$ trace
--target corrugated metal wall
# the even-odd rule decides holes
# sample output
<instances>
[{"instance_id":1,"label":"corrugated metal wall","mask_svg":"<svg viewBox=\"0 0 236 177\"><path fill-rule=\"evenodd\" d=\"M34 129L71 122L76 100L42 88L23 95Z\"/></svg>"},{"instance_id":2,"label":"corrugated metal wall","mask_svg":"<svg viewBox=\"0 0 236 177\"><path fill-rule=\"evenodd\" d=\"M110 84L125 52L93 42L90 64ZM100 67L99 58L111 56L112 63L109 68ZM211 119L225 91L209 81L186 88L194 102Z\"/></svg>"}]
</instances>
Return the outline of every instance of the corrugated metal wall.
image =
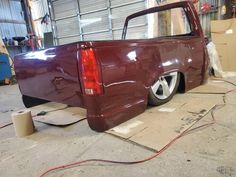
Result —
<instances>
[{"instance_id":1,"label":"corrugated metal wall","mask_svg":"<svg viewBox=\"0 0 236 177\"><path fill-rule=\"evenodd\" d=\"M0 3L0 33L2 37L3 38L7 37L5 38L11 39L12 37L19 36L25 36L27 35L27 31L26 26L24 19L24 14L23 14L21 5L20 1L5 0L1 0Z\"/></svg>"}]
</instances>

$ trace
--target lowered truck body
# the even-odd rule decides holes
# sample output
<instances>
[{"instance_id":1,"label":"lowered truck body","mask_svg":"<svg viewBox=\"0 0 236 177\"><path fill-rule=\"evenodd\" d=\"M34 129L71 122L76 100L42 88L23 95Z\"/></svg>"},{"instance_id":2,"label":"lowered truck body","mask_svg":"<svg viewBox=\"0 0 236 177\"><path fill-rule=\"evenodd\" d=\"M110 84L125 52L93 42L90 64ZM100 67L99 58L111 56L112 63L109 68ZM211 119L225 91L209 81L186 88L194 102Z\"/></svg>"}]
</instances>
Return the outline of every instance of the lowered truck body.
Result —
<instances>
[{"instance_id":1,"label":"lowered truck body","mask_svg":"<svg viewBox=\"0 0 236 177\"><path fill-rule=\"evenodd\" d=\"M197 14L192 3L185 1L159 6L136 13L127 17L123 31L122 40L106 41L94 41L73 43L34 52L19 55L15 57L14 62L15 70L20 90L23 95L44 100L52 101L85 108L87 111L87 119L90 126L93 130L100 131L104 131L117 125L145 111L150 94L150 89L154 87L154 83L162 76L168 75L168 73L178 73L178 89L186 91L195 87L201 84L206 80L208 64L208 60L204 38ZM174 8L177 7L183 8L189 20L191 28L191 34L157 38L136 40L124 40L126 33L129 20L142 15ZM163 77L160 81L163 83Z\"/></svg>"}]
</instances>

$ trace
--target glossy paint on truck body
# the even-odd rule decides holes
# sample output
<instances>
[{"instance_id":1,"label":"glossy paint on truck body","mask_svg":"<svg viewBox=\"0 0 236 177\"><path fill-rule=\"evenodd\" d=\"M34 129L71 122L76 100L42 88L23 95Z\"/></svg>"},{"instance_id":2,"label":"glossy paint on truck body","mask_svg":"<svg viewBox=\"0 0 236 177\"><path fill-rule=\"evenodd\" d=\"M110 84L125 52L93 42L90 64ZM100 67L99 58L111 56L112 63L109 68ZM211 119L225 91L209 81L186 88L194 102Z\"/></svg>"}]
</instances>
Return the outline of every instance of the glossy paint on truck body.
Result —
<instances>
[{"instance_id":1,"label":"glossy paint on truck body","mask_svg":"<svg viewBox=\"0 0 236 177\"><path fill-rule=\"evenodd\" d=\"M78 50L77 45L71 44L73 45L59 46L55 48L51 48L44 50L33 52L16 56L14 62L15 70L20 89L23 95L39 98L52 101L59 102L71 105L83 106L83 98L81 94L81 89L78 77L78 69L77 60Z\"/></svg>"},{"instance_id":2,"label":"glossy paint on truck body","mask_svg":"<svg viewBox=\"0 0 236 177\"><path fill-rule=\"evenodd\" d=\"M206 80L208 61L204 39L197 15L192 4L188 2L180 2L171 4L171 7L180 6L187 9L191 24L194 30L194 34L190 36L175 36L150 39L134 40L101 41L87 42L80 42L61 46L33 53L20 55L16 57L14 62L16 74L22 94L30 96L86 108L87 112L88 123L93 130L100 131L104 131L117 125L145 111L147 105L148 91L153 83L159 76L176 70L184 75L185 91L195 87L201 84ZM81 81L80 51L89 48L93 49L96 58L101 69L102 82L104 93L99 95L91 95L93 96L84 95L81 86ZM165 9L166 6L159 6L156 10ZM146 10L135 15L149 12L150 11Z\"/></svg>"}]
</instances>

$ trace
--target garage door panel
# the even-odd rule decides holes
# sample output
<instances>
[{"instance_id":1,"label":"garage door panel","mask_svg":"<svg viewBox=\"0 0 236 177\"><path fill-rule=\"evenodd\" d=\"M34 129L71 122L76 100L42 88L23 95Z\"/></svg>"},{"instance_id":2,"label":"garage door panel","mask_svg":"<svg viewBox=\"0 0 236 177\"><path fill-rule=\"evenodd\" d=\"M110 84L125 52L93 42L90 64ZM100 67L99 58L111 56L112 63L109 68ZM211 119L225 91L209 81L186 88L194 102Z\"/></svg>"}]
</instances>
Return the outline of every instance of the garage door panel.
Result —
<instances>
[{"instance_id":1,"label":"garage door panel","mask_svg":"<svg viewBox=\"0 0 236 177\"><path fill-rule=\"evenodd\" d=\"M143 2L139 2L139 3L132 4L112 9L111 14L112 12L112 24L114 28L122 28L125 21L126 17L138 11L146 9L145 8L145 4Z\"/></svg>"},{"instance_id":2,"label":"garage door panel","mask_svg":"<svg viewBox=\"0 0 236 177\"><path fill-rule=\"evenodd\" d=\"M85 41L89 41L104 40L111 40L111 36L109 32L104 32L106 33L102 33L90 34L84 35L84 39Z\"/></svg>"},{"instance_id":3,"label":"garage door panel","mask_svg":"<svg viewBox=\"0 0 236 177\"><path fill-rule=\"evenodd\" d=\"M137 3L128 5L114 8L112 8L112 14L117 14L123 17L125 17L132 14L133 13L138 12L136 11L144 10L145 8L145 4L143 2L139 2Z\"/></svg>"},{"instance_id":4,"label":"garage door panel","mask_svg":"<svg viewBox=\"0 0 236 177\"><path fill-rule=\"evenodd\" d=\"M120 40L122 35L122 30L114 30L113 33L113 38L116 40Z\"/></svg>"},{"instance_id":5,"label":"garage door panel","mask_svg":"<svg viewBox=\"0 0 236 177\"><path fill-rule=\"evenodd\" d=\"M63 38L58 39L59 44L61 45L71 43L80 41L80 36L73 36L75 37Z\"/></svg>"},{"instance_id":6,"label":"garage door panel","mask_svg":"<svg viewBox=\"0 0 236 177\"><path fill-rule=\"evenodd\" d=\"M132 2L130 1L132 0L110 0L111 7L112 6L117 6L121 4L128 3Z\"/></svg>"},{"instance_id":7,"label":"garage door panel","mask_svg":"<svg viewBox=\"0 0 236 177\"><path fill-rule=\"evenodd\" d=\"M129 26L134 26L147 25L147 21L146 16L141 16L137 18L134 19L136 20L130 20L129 22Z\"/></svg>"},{"instance_id":8,"label":"garage door panel","mask_svg":"<svg viewBox=\"0 0 236 177\"><path fill-rule=\"evenodd\" d=\"M91 0L79 0L80 10L81 13L84 13L100 9L105 8L107 8L107 0L95 0L97 1Z\"/></svg>"},{"instance_id":9,"label":"garage door panel","mask_svg":"<svg viewBox=\"0 0 236 177\"><path fill-rule=\"evenodd\" d=\"M131 28L127 29L126 38L127 39L146 39L148 38L147 27L148 26L141 26L139 27Z\"/></svg>"},{"instance_id":10,"label":"garage door panel","mask_svg":"<svg viewBox=\"0 0 236 177\"><path fill-rule=\"evenodd\" d=\"M127 31L126 39L147 39L148 37L148 29L147 25L142 26L144 25L140 26L137 26L133 28L128 28ZM120 40L122 35L122 31L124 30L114 30L113 33L113 38L116 40Z\"/></svg>"},{"instance_id":11,"label":"garage door panel","mask_svg":"<svg viewBox=\"0 0 236 177\"><path fill-rule=\"evenodd\" d=\"M109 27L108 16L107 11L102 11L98 12L89 14L83 15L81 17L80 23L84 33L89 32L103 30L107 30Z\"/></svg>"},{"instance_id":12,"label":"garage door panel","mask_svg":"<svg viewBox=\"0 0 236 177\"><path fill-rule=\"evenodd\" d=\"M71 35L79 34L78 18L76 17L72 18L71 18L60 20L56 22L57 28L57 32L58 36L62 36Z\"/></svg>"},{"instance_id":13,"label":"garage door panel","mask_svg":"<svg viewBox=\"0 0 236 177\"><path fill-rule=\"evenodd\" d=\"M76 0L60 0L53 2L53 3L55 18L55 19L62 18L69 16L76 15L78 11L78 5Z\"/></svg>"},{"instance_id":14,"label":"garage door panel","mask_svg":"<svg viewBox=\"0 0 236 177\"><path fill-rule=\"evenodd\" d=\"M127 16L138 11L146 9L146 0L96 0L98 1L90 0L58 0L52 2L53 7L53 11L55 23L55 27L54 31L57 37L58 44L64 44L81 40L89 41L90 40L109 40L116 39L120 40L124 23ZM135 22L131 22L129 26L138 26L137 31L133 30L131 32L131 38L135 37L139 34L141 38L148 28L145 29L144 25L148 26L147 25L147 19L143 18Z\"/></svg>"}]
</instances>

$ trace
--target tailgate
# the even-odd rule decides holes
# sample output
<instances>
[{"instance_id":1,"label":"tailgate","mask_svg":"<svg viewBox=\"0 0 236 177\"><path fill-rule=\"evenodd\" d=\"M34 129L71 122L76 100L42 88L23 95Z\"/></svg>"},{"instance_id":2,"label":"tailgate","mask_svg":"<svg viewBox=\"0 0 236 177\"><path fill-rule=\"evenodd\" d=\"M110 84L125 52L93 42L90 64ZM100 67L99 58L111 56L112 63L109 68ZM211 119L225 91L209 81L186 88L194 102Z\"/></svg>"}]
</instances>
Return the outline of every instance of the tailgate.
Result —
<instances>
[{"instance_id":1,"label":"tailgate","mask_svg":"<svg viewBox=\"0 0 236 177\"><path fill-rule=\"evenodd\" d=\"M83 106L82 96L80 83L79 79L78 64L78 51L77 44L70 44L68 45L60 46L53 48L48 49L24 54L16 56L14 60L14 64L16 75L19 85L22 94L51 101L59 102L69 104L75 106Z\"/></svg>"}]
</instances>

